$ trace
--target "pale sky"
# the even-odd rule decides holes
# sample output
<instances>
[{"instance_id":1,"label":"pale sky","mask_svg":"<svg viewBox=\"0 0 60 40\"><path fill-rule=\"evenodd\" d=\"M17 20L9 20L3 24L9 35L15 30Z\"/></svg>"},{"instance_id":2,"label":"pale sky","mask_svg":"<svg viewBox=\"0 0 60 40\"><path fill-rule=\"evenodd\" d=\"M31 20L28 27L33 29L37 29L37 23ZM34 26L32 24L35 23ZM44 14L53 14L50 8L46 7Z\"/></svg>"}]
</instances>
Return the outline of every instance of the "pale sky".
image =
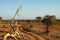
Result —
<instances>
[{"instance_id":1,"label":"pale sky","mask_svg":"<svg viewBox=\"0 0 60 40\"><path fill-rule=\"evenodd\" d=\"M0 0L0 16L2 16L4 20L5 19L12 19L12 18L14 15L19 6L22 4L22 10L21 14L19 13L20 16L16 16L15 20L16 19L35 19L35 17L40 16L42 17L46 15L56 15L57 18L60 18L60 0Z\"/></svg>"}]
</instances>

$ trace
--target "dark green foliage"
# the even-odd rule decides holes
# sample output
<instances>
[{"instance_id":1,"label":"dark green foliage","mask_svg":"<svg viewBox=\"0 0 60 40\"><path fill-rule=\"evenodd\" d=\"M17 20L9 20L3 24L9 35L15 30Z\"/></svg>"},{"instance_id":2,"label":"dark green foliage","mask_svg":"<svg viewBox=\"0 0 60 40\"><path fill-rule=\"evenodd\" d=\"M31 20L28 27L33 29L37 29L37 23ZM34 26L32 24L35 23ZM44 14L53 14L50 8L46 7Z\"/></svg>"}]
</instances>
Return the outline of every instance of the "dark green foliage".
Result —
<instances>
[{"instance_id":1,"label":"dark green foliage","mask_svg":"<svg viewBox=\"0 0 60 40\"><path fill-rule=\"evenodd\" d=\"M30 22L30 20L25 20L28 22Z\"/></svg>"},{"instance_id":2,"label":"dark green foliage","mask_svg":"<svg viewBox=\"0 0 60 40\"><path fill-rule=\"evenodd\" d=\"M56 18L54 15L50 16L51 15L46 15L43 20L43 22L47 24L48 25L49 25L57 23Z\"/></svg>"},{"instance_id":3,"label":"dark green foliage","mask_svg":"<svg viewBox=\"0 0 60 40\"><path fill-rule=\"evenodd\" d=\"M2 20L2 17L0 17L0 20Z\"/></svg>"},{"instance_id":4,"label":"dark green foliage","mask_svg":"<svg viewBox=\"0 0 60 40\"><path fill-rule=\"evenodd\" d=\"M36 17L36 20L42 20L42 17Z\"/></svg>"}]
</instances>

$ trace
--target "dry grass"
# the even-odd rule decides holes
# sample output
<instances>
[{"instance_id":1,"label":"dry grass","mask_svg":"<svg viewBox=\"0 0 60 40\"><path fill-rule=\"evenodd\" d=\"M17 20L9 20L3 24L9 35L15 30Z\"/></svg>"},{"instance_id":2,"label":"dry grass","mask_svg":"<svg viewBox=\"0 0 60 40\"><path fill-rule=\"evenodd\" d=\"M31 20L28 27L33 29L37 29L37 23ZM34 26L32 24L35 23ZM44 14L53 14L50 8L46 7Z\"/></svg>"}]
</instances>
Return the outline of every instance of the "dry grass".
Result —
<instances>
[{"instance_id":1,"label":"dry grass","mask_svg":"<svg viewBox=\"0 0 60 40\"><path fill-rule=\"evenodd\" d=\"M41 22L39 23L39 22L35 22L33 23L33 22L27 23L27 22L23 22L23 23L22 22L21 23L23 25L23 28L24 28L31 31L30 32L25 30L23 30L26 31L25 35L30 36L30 37L35 38L36 37L37 38L36 40L39 39L40 40L41 39L44 40L45 39L45 40L60 40L60 24L59 23L55 25L51 25L51 26L49 26L49 31L50 31L48 34L45 33L46 30L46 25L44 23L42 23ZM10 32L11 28L8 27L0 27L0 36L4 36L6 33ZM30 25L33 26L29 29ZM41 38L39 39L39 38ZM20 25L20 24L19 24ZM27 34L26 34L27 33ZM35 36L35 37L34 36ZM36 36L37 36L37 37Z\"/></svg>"}]
</instances>

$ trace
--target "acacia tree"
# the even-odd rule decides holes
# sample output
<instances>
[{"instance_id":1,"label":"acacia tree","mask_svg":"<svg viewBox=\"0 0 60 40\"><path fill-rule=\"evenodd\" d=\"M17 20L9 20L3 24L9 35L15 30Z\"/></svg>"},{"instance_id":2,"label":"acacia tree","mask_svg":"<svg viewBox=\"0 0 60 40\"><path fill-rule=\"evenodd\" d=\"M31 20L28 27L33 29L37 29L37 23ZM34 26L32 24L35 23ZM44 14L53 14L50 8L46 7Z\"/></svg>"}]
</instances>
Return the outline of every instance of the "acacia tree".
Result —
<instances>
[{"instance_id":1,"label":"acacia tree","mask_svg":"<svg viewBox=\"0 0 60 40\"><path fill-rule=\"evenodd\" d=\"M40 16L36 17L36 20L42 20L42 17L38 17Z\"/></svg>"},{"instance_id":2,"label":"acacia tree","mask_svg":"<svg viewBox=\"0 0 60 40\"><path fill-rule=\"evenodd\" d=\"M49 16L51 15L46 15L43 20L44 24L45 22L47 26L46 29L47 27L46 33L49 33L48 27L51 25L56 24L57 23L56 18L56 16L55 15Z\"/></svg>"},{"instance_id":3,"label":"acacia tree","mask_svg":"<svg viewBox=\"0 0 60 40\"><path fill-rule=\"evenodd\" d=\"M0 20L2 20L2 17L0 17Z\"/></svg>"}]
</instances>

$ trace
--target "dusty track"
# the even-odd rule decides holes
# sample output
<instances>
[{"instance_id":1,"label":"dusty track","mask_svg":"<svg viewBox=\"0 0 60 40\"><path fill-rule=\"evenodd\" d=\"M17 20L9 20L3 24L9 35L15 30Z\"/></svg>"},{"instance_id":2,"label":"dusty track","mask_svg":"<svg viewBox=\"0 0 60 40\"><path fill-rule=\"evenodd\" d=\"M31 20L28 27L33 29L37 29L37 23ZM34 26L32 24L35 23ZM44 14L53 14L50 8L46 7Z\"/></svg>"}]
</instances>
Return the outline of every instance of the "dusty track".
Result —
<instances>
[{"instance_id":1,"label":"dusty track","mask_svg":"<svg viewBox=\"0 0 60 40\"><path fill-rule=\"evenodd\" d=\"M31 38L31 40L45 40L45 38L36 34L35 34L31 32L29 32L23 31L24 34Z\"/></svg>"},{"instance_id":2,"label":"dusty track","mask_svg":"<svg viewBox=\"0 0 60 40\"><path fill-rule=\"evenodd\" d=\"M34 33L25 31L21 28L20 27L21 30L20 31L25 35L31 38L29 39L31 40L47 40L45 38L41 36Z\"/></svg>"}]
</instances>

